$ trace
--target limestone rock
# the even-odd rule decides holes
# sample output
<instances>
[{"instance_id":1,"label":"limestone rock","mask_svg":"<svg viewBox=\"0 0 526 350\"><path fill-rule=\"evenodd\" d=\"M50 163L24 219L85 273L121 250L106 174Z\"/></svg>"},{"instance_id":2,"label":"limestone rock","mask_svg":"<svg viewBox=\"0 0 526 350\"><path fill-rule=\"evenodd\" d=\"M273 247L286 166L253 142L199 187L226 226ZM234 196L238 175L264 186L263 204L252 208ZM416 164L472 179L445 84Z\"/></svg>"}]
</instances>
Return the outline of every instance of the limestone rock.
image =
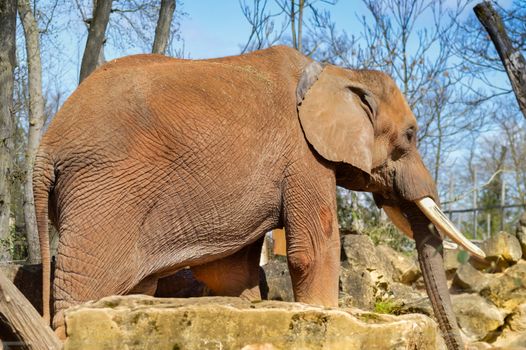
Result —
<instances>
[{"instance_id":1,"label":"limestone rock","mask_svg":"<svg viewBox=\"0 0 526 350\"><path fill-rule=\"evenodd\" d=\"M344 262L341 267L340 274L340 291L343 302L339 303L345 306L350 306L366 310L373 310L376 297L375 298L376 292L375 282L368 271L363 268L350 267L348 263Z\"/></svg>"},{"instance_id":2,"label":"limestone rock","mask_svg":"<svg viewBox=\"0 0 526 350\"><path fill-rule=\"evenodd\" d=\"M467 350L482 350L493 349L493 347L489 344L485 342L472 342L467 345Z\"/></svg>"},{"instance_id":3,"label":"limestone rock","mask_svg":"<svg viewBox=\"0 0 526 350\"><path fill-rule=\"evenodd\" d=\"M390 262L382 253L378 252L371 239L366 235L345 235L342 239L343 260L346 260L352 268L363 269L370 271L375 271L377 275L386 280L392 280L394 270Z\"/></svg>"},{"instance_id":4,"label":"limestone rock","mask_svg":"<svg viewBox=\"0 0 526 350\"><path fill-rule=\"evenodd\" d=\"M526 260L521 260L515 265L507 269L503 272L490 280L487 287L483 289L480 293L499 307L504 309L508 312L512 312L517 306L526 302Z\"/></svg>"},{"instance_id":5,"label":"limestone rock","mask_svg":"<svg viewBox=\"0 0 526 350\"><path fill-rule=\"evenodd\" d=\"M474 268L470 263L464 263L457 269L452 282L453 286L465 292L478 292L485 288L488 284L488 277L483 273Z\"/></svg>"},{"instance_id":6,"label":"limestone rock","mask_svg":"<svg viewBox=\"0 0 526 350\"><path fill-rule=\"evenodd\" d=\"M481 243L481 248L486 254L488 260L496 262L497 266L503 268L515 264L522 256L522 250L519 240L513 235L502 231Z\"/></svg>"},{"instance_id":7,"label":"limestone rock","mask_svg":"<svg viewBox=\"0 0 526 350\"><path fill-rule=\"evenodd\" d=\"M461 329L470 340L475 341L483 340L494 337L497 329L504 324L505 313L500 310L494 305L487 301L478 294L462 294L451 296L454 311Z\"/></svg>"},{"instance_id":8,"label":"limestone rock","mask_svg":"<svg viewBox=\"0 0 526 350\"><path fill-rule=\"evenodd\" d=\"M387 285L392 282L394 273L394 268L385 255L382 254L378 251L369 237L365 235L347 235L342 237L342 261L340 279L341 290L344 299L349 301L348 305L368 310L373 310L376 297L376 293L378 289L387 289Z\"/></svg>"},{"instance_id":9,"label":"limestone rock","mask_svg":"<svg viewBox=\"0 0 526 350\"><path fill-rule=\"evenodd\" d=\"M526 259L526 212L525 212L520 219L518 224L517 227L516 234L515 234L518 240L521 245L523 259Z\"/></svg>"},{"instance_id":10,"label":"limestone rock","mask_svg":"<svg viewBox=\"0 0 526 350\"><path fill-rule=\"evenodd\" d=\"M401 314L420 313L428 316L433 317L433 310L427 294L415 290L409 286L398 282L394 282L389 285L389 289L381 299L381 302L387 303L392 310L390 313L397 314L397 315ZM380 298L377 296L376 306L378 303Z\"/></svg>"},{"instance_id":11,"label":"limestone rock","mask_svg":"<svg viewBox=\"0 0 526 350\"><path fill-rule=\"evenodd\" d=\"M495 341L493 345L504 348L526 348L526 303L525 303L518 306L514 311L499 338Z\"/></svg>"},{"instance_id":12,"label":"limestone rock","mask_svg":"<svg viewBox=\"0 0 526 350\"><path fill-rule=\"evenodd\" d=\"M262 267L266 276L266 281L268 286L267 299L270 300L275 300L293 302L294 298L290 276L287 263L284 261L280 261L275 258Z\"/></svg>"},{"instance_id":13,"label":"limestone rock","mask_svg":"<svg viewBox=\"0 0 526 350\"><path fill-rule=\"evenodd\" d=\"M518 230L516 233L516 236L521 246L522 254L522 258L525 259L526 259L526 227L522 227L519 232Z\"/></svg>"},{"instance_id":14,"label":"limestone rock","mask_svg":"<svg viewBox=\"0 0 526 350\"><path fill-rule=\"evenodd\" d=\"M413 258L411 258L400 253L388 246L380 245L376 247L379 254L382 254L391 264L393 268L393 277L394 281L400 282L406 284L410 284L417 280L421 276L421 272L418 265L417 261Z\"/></svg>"},{"instance_id":15,"label":"limestone rock","mask_svg":"<svg viewBox=\"0 0 526 350\"><path fill-rule=\"evenodd\" d=\"M435 322L424 315L406 315L400 316L382 315L347 309L329 309L301 304L271 301L252 303L235 298L208 297L183 299L160 299L135 295L122 297L109 297L66 310L67 338L64 349L160 349L359 349L446 349Z\"/></svg>"}]
</instances>

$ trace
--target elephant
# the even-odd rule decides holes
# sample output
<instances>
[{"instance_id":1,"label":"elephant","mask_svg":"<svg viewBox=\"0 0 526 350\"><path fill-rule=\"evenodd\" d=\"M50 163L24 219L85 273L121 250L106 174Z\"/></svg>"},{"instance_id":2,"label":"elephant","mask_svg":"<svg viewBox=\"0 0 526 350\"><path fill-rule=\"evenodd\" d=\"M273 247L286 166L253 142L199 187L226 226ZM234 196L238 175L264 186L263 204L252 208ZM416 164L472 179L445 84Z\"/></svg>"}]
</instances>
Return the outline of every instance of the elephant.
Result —
<instances>
[{"instance_id":1,"label":"elephant","mask_svg":"<svg viewBox=\"0 0 526 350\"><path fill-rule=\"evenodd\" d=\"M340 241L336 205L336 186L372 193L378 206L383 207L396 225L415 240L426 288L448 349L461 349L462 341L450 301L442 261L441 245L445 234L480 258L484 254L456 230L439 209L437 189L417 150L417 122L400 90L389 76L379 71L347 69L317 62L286 46L277 46L243 55L203 60L185 60L156 55L136 55L113 60L93 72L66 101L45 131L35 160L33 181L35 204L44 272L43 300L45 320L51 317L48 217L60 232L53 286L53 327L64 332L63 312L67 307L104 296L137 293L153 294L158 280L188 266L215 294L258 298L258 265L262 239L271 229L286 227L287 255L295 301L332 307L338 305Z\"/></svg>"}]
</instances>

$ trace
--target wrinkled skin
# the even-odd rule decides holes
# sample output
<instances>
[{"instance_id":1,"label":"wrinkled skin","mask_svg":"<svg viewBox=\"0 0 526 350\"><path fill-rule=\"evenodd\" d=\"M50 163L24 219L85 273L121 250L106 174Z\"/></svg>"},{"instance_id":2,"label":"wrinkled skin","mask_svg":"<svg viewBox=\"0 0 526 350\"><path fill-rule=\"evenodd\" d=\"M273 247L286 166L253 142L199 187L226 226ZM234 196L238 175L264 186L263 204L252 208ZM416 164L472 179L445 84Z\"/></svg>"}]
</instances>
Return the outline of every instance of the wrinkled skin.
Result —
<instances>
[{"instance_id":1,"label":"wrinkled skin","mask_svg":"<svg viewBox=\"0 0 526 350\"><path fill-rule=\"evenodd\" d=\"M63 328L63 310L71 305L113 294L154 293L158 279L187 266L217 295L239 295L252 299L259 298L257 270L262 238L267 230L286 227L288 261L296 301L337 307L340 244L336 212L335 185L354 190L373 192L378 204L397 205L411 221L431 300L450 349L461 348L461 342L450 304L440 252L441 239L412 201L426 196L437 199L435 186L418 153L416 146L416 121L401 93L389 77L375 71L353 71L327 65L320 74L307 74L310 60L290 48L277 47L245 55L200 61L178 60L155 55L139 55L120 59L105 65L86 79L66 102L44 135L35 166L34 193L43 250L47 249L47 212L60 233L54 288L54 327Z\"/></svg>"}]
</instances>

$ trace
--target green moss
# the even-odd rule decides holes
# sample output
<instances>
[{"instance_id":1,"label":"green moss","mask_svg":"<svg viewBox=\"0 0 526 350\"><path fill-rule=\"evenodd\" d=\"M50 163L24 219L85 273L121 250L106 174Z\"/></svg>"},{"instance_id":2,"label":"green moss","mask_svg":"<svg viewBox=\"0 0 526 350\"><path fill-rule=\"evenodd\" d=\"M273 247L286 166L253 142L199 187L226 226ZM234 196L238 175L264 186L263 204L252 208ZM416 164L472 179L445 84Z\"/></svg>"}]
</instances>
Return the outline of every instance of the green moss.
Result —
<instances>
[{"instance_id":1,"label":"green moss","mask_svg":"<svg viewBox=\"0 0 526 350\"><path fill-rule=\"evenodd\" d=\"M381 317L379 315L372 313L363 313L356 315L356 317L363 322L368 323L376 323L380 321L381 321Z\"/></svg>"},{"instance_id":2,"label":"green moss","mask_svg":"<svg viewBox=\"0 0 526 350\"><path fill-rule=\"evenodd\" d=\"M374 311L378 313L385 314L396 314L399 310L399 306L395 301L389 300L384 300L382 301L377 301L375 304Z\"/></svg>"},{"instance_id":3,"label":"green moss","mask_svg":"<svg viewBox=\"0 0 526 350\"><path fill-rule=\"evenodd\" d=\"M114 308L120 305L120 300L114 299L116 300L108 300L104 301L103 306L104 307L110 308Z\"/></svg>"}]
</instances>

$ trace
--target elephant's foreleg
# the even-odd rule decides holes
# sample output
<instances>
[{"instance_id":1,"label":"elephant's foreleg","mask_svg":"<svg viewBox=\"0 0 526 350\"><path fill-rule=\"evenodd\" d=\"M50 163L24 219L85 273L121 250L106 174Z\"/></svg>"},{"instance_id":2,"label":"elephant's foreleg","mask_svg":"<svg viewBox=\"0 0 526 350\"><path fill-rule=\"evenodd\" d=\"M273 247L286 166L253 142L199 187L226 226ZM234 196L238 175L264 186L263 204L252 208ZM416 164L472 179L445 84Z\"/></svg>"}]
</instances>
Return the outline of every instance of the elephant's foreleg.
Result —
<instances>
[{"instance_id":1,"label":"elephant's foreleg","mask_svg":"<svg viewBox=\"0 0 526 350\"><path fill-rule=\"evenodd\" d=\"M264 238L263 237L250 245L243 248L234 254L218 260L201 265L191 267L192 272L196 278L206 284L214 295L223 296L239 296L248 300L261 300L261 294L259 288L259 263L261 252L262 243Z\"/></svg>"},{"instance_id":2,"label":"elephant's foreleg","mask_svg":"<svg viewBox=\"0 0 526 350\"><path fill-rule=\"evenodd\" d=\"M338 288L340 261L340 247L339 232L336 213L335 185L334 178L329 176L319 176L320 181L312 181L302 178L289 178L285 195L284 221L286 230L287 250L287 255L295 299L296 301L327 306L338 306Z\"/></svg>"}]
</instances>

